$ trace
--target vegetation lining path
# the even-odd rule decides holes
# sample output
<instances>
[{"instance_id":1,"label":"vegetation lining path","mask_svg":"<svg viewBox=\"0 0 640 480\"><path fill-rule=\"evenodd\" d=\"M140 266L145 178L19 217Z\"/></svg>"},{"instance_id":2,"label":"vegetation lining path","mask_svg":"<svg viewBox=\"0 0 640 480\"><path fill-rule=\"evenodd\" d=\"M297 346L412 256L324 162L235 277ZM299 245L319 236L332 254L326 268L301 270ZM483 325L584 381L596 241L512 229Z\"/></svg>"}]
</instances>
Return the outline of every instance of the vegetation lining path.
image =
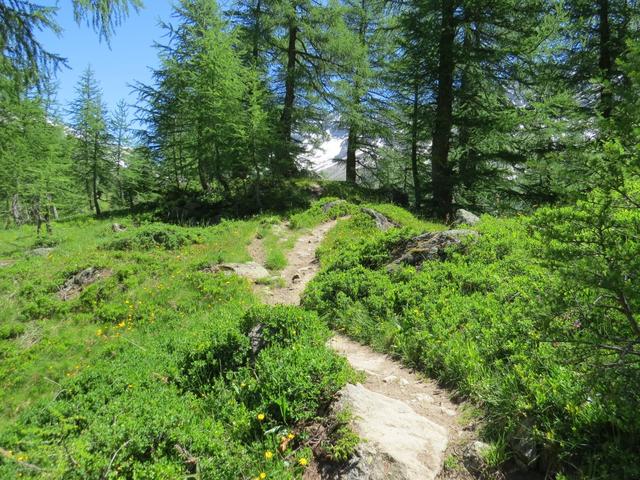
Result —
<instances>
[{"instance_id":1,"label":"vegetation lining path","mask_svg":"<svg viewBox=\"0 0 640 480\"><path fill-rule=\"evenodd\" d=\"M341 335L335 335L330 344L337 352L345 357L354 368L365 373L365 381L359 385L348 385L341 393L341 400L355 415L354 425L358 433L367 442L359 447L355 461L348 464L342 472L326 474L319 468L309 469L304 478L311 479L326 478L361 479L393 478L398 479L435 479L441 472L447 447L451 440L465 434L456 421L458 414L457 407L434 382L421 378L385 355L352 341ZM282 274L283 284L271 286L258 286L259 292L266 303L298 305L304 288L320 268L314 254L325 236L338 222L334 220L320 225L298 239L292 250L287 255L287 265ZM249 249L256 262L264 261L259 240L254 240Z\"/></svg>"}]
</instances>

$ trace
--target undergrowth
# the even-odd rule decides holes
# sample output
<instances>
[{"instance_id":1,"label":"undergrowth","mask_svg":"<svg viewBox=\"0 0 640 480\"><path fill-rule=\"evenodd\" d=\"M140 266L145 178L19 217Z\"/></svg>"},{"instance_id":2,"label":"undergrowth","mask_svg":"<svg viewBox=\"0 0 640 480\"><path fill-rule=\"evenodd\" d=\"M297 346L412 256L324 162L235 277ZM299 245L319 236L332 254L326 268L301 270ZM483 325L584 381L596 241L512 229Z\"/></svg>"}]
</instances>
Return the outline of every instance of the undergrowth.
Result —
<instances>
[{"instance_id":1,"label":"undergrowth","mask_svg":"<svg viewBox=\"0 0 640 480\"><path fill-rule=\"evenodd\" d=\"M108 221L81 218L54 225L56 246L44 256L30 256L34 233L26 227L1 233L7 242L0 241L0 254L16 261L0 268L0 360L0 416L0 478L72 478L82 479L141 478L176 479L191 475L205 479L256 478L262 473L277 479L299 478L311 458L302 424L313 421L352 374L345 361L324 346L330 330L314 314L295 307L259 307L246 279L202 271L202 265L250 260L246 247L264 222L262 217L243 221L225 221L207 229L156 224L134 227L132 218L112 218ZM68 278L89 266L111 271L111 275L86 286L77 297L64 302L56 293ZM259 351L252 351L249 333L258 324L264 325L264 342ZM113 233L110 223L115 220L127 226L127 232ZM271 223L283 222L277 216Z\"/></svg>"},{"instance_id":2,"label":"undergrowth","mask_svg":"<svg viewBox=\"0 0 640 480\"><path fill-rule=\"evenodd\" d=\"M318 312L332 327L378 349L401 357L408 364L427 372L479 406L484 414L485 436L494 442L489 461L492 467L511 459L548 472L563 472L571 478L624 479L639 478L640 417L636 413L640 404L634 389L626 388L624 378L636 385L638 371L632 366L621 371L596 367L582 356L583 348L553 336L560 323L574 329L581 327L575 320L575 297L593 302L597 298L590 290L572 291L561 277L536 259L540 246L531 234L527 219L484 219L478 227L480 238L469 240L464 249L450 250L445 261L426 262L420 270L408 266L392 273L385 268L406 239L433 226L411 219L407 212L376 207L393 218L393 212L406 227L379 233L368 219L357 213L334 229L318 253L323 269L308 287L302 304Z\"/></svg>"}]
</instances>

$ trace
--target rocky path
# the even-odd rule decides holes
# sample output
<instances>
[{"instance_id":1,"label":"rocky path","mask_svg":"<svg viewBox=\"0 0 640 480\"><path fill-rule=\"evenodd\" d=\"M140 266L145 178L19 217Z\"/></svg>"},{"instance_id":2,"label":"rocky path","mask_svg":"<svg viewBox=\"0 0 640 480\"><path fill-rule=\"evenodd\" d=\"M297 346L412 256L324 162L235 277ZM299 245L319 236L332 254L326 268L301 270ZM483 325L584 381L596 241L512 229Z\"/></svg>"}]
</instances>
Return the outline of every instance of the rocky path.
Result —
<instances>
[{"instance_id":1,"label":"rocky path","mask_svg":"<svg viewBox=\"0 0 640 480\"><path fill-rule=\"evenodd\" d=\"M293 248L287 253L287 265L281 273L283 284L276 284L269 286L256 286L265 303L272 305L279 304L299 304L301 296L306 286L320 268L315 255L317 249L327 233L336 225L337 221L333 220L320 225L298 238ZM261 263L264 259L264 249L259 245L260 241L256 239L249 245L249 251L255 262Z\"/></svg>"},{"instance_id":2,"label":"rocky path","mask_svg":"<svg viewBox=\"0 0 640 480\"><path fill-rule=\"evenodd\" d=\"M464 434L457 420L459 414L456 406L436 384L412 372L387 356L337 334L330 342L331 347L346 358L355 369L365 372L365 380L362 384L348 385L341 391L339 403L353 412L355 429L364 441L358 448L354 459L340 472L325 473L316 465L308 469L305 479L381 480L385 479L408 480L430 480L446 478L470 478L459 474L443 476L443 464L448 451ZM268 286L257 285L258 292L267 304L299 304L302 291L320 268L314 254L327 233L337 224L335 220L318 226L300 237L287 256L288 265L282 273L283 284ZM264 262L264 250L256 239L249 248L256 263Z\"/></svg>"}]
</instances>

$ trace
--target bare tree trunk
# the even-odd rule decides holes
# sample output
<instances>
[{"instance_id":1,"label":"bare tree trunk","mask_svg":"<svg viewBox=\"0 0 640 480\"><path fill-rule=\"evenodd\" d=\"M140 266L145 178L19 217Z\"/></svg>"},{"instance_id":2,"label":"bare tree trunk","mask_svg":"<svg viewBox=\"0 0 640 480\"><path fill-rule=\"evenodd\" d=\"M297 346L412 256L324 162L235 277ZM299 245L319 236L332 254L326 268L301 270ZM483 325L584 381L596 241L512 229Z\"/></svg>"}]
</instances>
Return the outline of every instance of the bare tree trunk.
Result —
<instances>
[{"instance_id":1,"label":"bare tree trunk","mask_svg":"<svg viewBox=\"0 0 640 480\"><path fill-rule=\"evenodd\" d=\"M211 188L206 171L204 163L199 156L197 168L199 180L203 191L208 192Z\"/></svg>"},{"instance_id":2,"label":"bare tree trunk","mask_svg":"<svg viewBox=\"0 0 640 480\"><path fill-rule=\"evenodd\" d=\"M52 195L50 193L48 194L47 195L47 202L50 210L53 215L54 220L58 221L59 220L59 216L56 205L55 204L52 199Z\"/></svg>"},{"instance_id":3,"label":"bare tree trunk","mask_svg":"<svg viewBox=\"0 0 640 480\"><path fill-rule=\"evenodd\" d=\"M297 53L296 48L298 29L295 23L295 19L291 19L288 32L287 62L285 84L285 93L283 109L281 116L281 131L284 150L282 161L286 162L280 170L282 174L292 173L293 169L293 162L290 149L292 137L293 123L293 114L295 98L296 68L296 59Z\"/></svg>"},{"instance_id":4,"label":"bare tree trunk","mask_svg":"<svg viewBox=\"0 0 640 480\"><path fill-rule=\"evenodd\" d=\"M611 35L609 19L609 0L599 0L598 5L599 26L598 30L599 34L599 65L600 73L603 77L605 82L610 83L613 78L613 56L611 50ZM601 112L604 118L610 118L613 106L613 96L609 85L605 85L601 88L600 95Z\"/></svg>"},{"instance_id":5,"label":"bare tree trunk","mask_svg":"<svg viewBox=\"0 0 640 480\"><path fill-rule=\"evenodd\" d=\"M254 65L258 65L259 55L260 29L260 24L262 12L261 9L261 0L258 0L256 5L255 16L255 28L253 38L252 53Z\"/></svg>"},{"instance_id":6,"label":"bare tree trunk","mask_svg":"<svg viewBox=\"0 0 640 480\"><path fill-rule=\"evenodd\" d=\"M23 220L22 215L19 196L18 194L14 194L12 198L11 205L11 213L14 221L16 225L21 225Z\"/></svg>"},{"instance_id":7,"label":"bare tree trunk","mask_svg":"<svg viewBox=\"0 0 640 480\"><path fill-rule=\"evenodd\" d=\"M453 0L441 0L441 24L439 44L439 57L438 80L436 110L432 148L432 184L434 212L439 219L447 220L452 213L453 205L453 188L452 173L448 160L450 145L450 138L453 121L452 115L453 97L453 76L455 65L453 54L455 37L454 12L455 8Z\"/></svg>"},{"instance_id":8,"label":"bare tree trunk","mask_svg":"<svg viewBox=\"0 0 640 480\"><path fill-rule=\"evenodd\" d=\"M411 121L411 166L413 182L415 202L415 208L419 209L422 202L422 196L421 181L418 166L418 124L419 102L419 90L418 79L414 78L414 86L412 112Z\"/></svg>"},{"instance_id":9,"label":"bare tree trunk","mask_svg":"<svg viewBox=\"0 0 640 480\"><path fill-rule=\"evenodd\" d=\"M93 200L96 216L100 216L101 212L99 203L98 184L98 139L97 134L94 138L94 149L93 153L92 176L92 188Z\"/></svg>"},{"instance_id":10,"label":"bare tree trunk","mask_svg":"<svg viewBox=\"0 0 640 480\"><path fill-rule=\"evenodd\" d=\"M352 124L349 129L348 136L347 150L346 157L346 180L347 182L355 184L357 180L356 164L357 136L357 130L356 126Z\"/></svg>"}]
</instances>

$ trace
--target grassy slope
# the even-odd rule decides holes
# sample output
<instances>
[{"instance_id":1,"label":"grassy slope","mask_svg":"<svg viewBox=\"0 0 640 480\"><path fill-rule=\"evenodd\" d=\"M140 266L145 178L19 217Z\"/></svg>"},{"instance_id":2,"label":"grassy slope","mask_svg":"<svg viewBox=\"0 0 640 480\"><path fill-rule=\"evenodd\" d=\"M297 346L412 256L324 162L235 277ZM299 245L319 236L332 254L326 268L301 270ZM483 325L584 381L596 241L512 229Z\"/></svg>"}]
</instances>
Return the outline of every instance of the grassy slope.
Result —
<instances>
[{"instance_id":1,"label":"grassy slope","mask_svg":"<svg viewBox=\"0 0 640 480\"><path fill-rule=\"evenodd\" d=\"M177 233L199 237L201 242L169 251L161 248L114 251L99 247L117 236L110 230L111 221L132 225L128 218L105 221L84 220L55 226L59 245L50 257L27 257L34 233L25 228L0 233L0 259L14 258L17 264L0 269L0 301L3 305L0 381L3 420L0 429L0 478L31 475L48 478L174 478L193 471L195 466L185 460L185 451L199 459L197 469L204 478L236 478L265 472L271 478L297 478L303 469L297 461L310 455L296 426L309 420L351 374L343 363L325 350L326 327L314 315L297 308L252 308L257 303L244 279L200 273L201 266L219 261L248 261L246 246L257 232L262 236L274 269L283 268L282 258L297 236L295 230L287 242L280 242L271 226L285 219L274 216L224 222L216 227L179 229ZM575 464L584 478L632 478L637 472L633 459L638 427L624 404L608 394L584 366L566 364L572 347L545 342L544 324L559 316L558 277L532 260L534 246L523 220L483 219L480 240L419 272L409 268L390 275L383 268L398 241L417 233L445 228L416 218L398 206L376 204L372 206L405 226L382 234L353 204L342 204L327 214L320 207L327 199L306 210L296 210L287 218L295 229L313 226L333 215L352 215L329 234L319 252L323 270L306 292L305 307L317 311L328 324L433 374L476 402L487 415L487 436L493 440L496 464L518 451L517 441L532 441L551 469L565 462ZM77 301L61 302L55 292L69 275L89 265L111 269L115 275L88 288ZM272 343L252 364L245 333L258 322L272 326ZM281 438L289 432L297 435L284 454L276 452ZM25 465L25 461L45 469L42 473Z\"/></svg>"},{"instance_id":2,"label":"grassy slope","mask_svg":"<svg viewBox=\"0 0 640 480\"><path fill-rule=\"evenodd\" d=\"M329 332L314 316L294 307L250 310L257 303L246 280L201 272L201 267L219 261L249 261L246 246L266 222L261 218L225 222L209 228L151 227L153 231L172 230L179 236L198 237L199 242L174 249L140 248L138 234L148 227L134 228L129 217L105 221L83 220L55 225L56 250L44 257L26 255L33 246L33 229L26 227L0 233L0 259L13 258L16 264L0 269L0 296L3 337L0 341L1 369L0 478L31 476L50 478L177 478L197 468L186 457L199 457L197 469L204 478L230 479L265 472L272 478L293 478L303 470L296 460L309 455L302 442L295 439L284 453L276 452L282 435L290 434L299 422L311 418L351 374L344 361L327 352L324 343ZM90 266L111 270L113 275L86 288L79 298L65 302L57 298L57 290L71 274ZM246 332L255 322L274 324L268 346L252 364ZM121 250L105 249L110 240L133 237L134 245ZM130 227L126 233L115 234L110 230L113 220ZM270 460L265 457L267 450L275 454ZM284 253L288 244L277 247Z\"/></svg>"}]
</instances>

